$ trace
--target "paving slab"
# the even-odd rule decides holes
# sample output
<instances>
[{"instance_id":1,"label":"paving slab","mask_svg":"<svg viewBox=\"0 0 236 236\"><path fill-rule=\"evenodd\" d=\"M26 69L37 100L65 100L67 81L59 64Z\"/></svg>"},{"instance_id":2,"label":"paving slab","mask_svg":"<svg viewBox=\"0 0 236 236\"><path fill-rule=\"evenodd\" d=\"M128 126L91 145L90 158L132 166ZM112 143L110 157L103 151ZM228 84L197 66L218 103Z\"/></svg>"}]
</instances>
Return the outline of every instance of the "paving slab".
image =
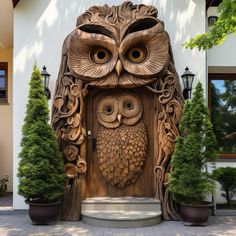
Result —
<instances>
[{"instance_id":1,"label":"paving slab","mask_svg":"<svg viewBox=\"0 0 236 236\"><path fill-rule=\"evenodd\" d=\"M214 216L210 217L209 221L207 226L193 226L195 227L188 226L184 226L181 222L175 221L163 221L158 225L150 227L138 228L128 228L130 229L123 228L119 229L115 228L108 228L98 227L87 225L81 222L66 222L60 221L56 224L52 226L32 226L29 218L27 214L19 214L17 215L0 215L0 236L236 236L236 216Z\"/></svg>"}]
</instances>

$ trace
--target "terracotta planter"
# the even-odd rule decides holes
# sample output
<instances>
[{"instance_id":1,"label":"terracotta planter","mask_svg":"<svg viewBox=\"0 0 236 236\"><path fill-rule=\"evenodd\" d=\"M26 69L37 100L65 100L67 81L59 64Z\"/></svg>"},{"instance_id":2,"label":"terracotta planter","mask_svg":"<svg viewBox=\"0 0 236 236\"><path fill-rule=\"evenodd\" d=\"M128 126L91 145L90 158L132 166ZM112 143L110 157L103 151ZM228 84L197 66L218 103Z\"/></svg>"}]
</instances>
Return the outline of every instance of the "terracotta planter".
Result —
<instances>
[{"instance_id":1,"label":"terracotta planter","mask_svg":"<svg viewBox=\"0 0 236 236\"><path fill-rule=\"evenodd\" d=\"M182 204L182 202L179 206L179 211L180 217L184 225L206 225L209 215L209 206L211 206L212 205L208 203L200 205L192 205Z\"/></svg>"},{"instance_id":2,"label":"terracotta planter","mask_svg":"<svg viewBox=\"0 0 236 236\"><path fill-rule=\"evenodd\" d=\"M56 202L56 203L47 204L37 203L29 203L29 215L31 219L32 223L32 224L36 224L43 225L53 224L59 220L60 214L60 202Z\"/></svg>"}]
</instances>

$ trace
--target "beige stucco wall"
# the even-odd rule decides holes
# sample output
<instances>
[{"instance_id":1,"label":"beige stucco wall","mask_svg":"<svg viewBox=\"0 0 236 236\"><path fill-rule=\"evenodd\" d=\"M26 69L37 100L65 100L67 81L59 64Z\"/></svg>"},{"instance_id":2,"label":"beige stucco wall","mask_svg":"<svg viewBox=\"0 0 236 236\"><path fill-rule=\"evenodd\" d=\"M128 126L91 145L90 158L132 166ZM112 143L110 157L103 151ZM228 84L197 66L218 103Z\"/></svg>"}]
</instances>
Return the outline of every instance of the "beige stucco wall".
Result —
<instances>
[{"instance_id":1,"label":"beige stucco wall","mask_svg":"<svg viewBox=\"0 0 236 236\"><path fill-rule=\"evenodd\" d=\"M13 168L13 149L12 151L13 143L13 134L12 111L12 70L13 52L12 48L0 48L0 62L8 62L8 103L6 104L1 104L0 102L0 177L4 176L8 176L9 180L8 187L8 191L12 193L13 186L12 182Z\"/></svg>"}]
</instances>

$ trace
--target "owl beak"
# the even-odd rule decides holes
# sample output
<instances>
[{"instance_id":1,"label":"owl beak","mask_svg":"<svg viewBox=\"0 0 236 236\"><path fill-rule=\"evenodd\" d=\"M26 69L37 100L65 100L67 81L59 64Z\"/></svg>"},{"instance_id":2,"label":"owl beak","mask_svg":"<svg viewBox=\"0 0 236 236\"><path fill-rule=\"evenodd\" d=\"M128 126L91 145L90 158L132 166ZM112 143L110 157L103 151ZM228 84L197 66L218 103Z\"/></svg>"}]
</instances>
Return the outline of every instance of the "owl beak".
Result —
<instances>
[{"instance_id":1,"label":"owl beak","mask_svg":"<svg viewBox=\"0 0 236 236\"><path fill-rule=\"evenodd\" d=\"M123 69L123 66L120 60L118 60L116 64L115 69L118 75L119 77Z\"/></svg>"},{"instance_id":2,"label":"owl beak","mask_svg":"<svg viewBox=\"0 0 236 236\"><path fill-rule=\"evenodd\" d=\"M122 115L120 114L117 115L117 121L118 119L119 123L121 123Z\"/></svg>"}]
</instances>

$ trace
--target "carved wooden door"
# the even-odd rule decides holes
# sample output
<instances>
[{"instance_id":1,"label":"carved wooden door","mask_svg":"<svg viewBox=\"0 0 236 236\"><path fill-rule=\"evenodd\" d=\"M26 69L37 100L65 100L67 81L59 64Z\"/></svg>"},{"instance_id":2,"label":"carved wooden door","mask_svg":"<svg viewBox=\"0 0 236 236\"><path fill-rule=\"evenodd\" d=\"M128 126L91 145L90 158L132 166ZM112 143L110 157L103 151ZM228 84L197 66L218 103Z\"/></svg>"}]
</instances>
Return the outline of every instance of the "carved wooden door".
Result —
<instances>
[{"instance_id":1,"label":"carved wooden door","mask_svg":"<svg viewBox=\"0 0 236 236\"><path fill-rule=\"evenodd\" d=\"M91 88L89 91L87 103L87 112L86 116L87 118L88 146L87 164L88 166L86 180L86 197L96 197L107 196L114 197L135 196L152 197L154 193L153 186L154 177L153 179L154 147L154 131L155 127L154 120L154 112L155 106L153 94L143 88L131 89L113 89L105 90L95 88ZM105 155L107 148L113 148L115 145L109 145L112 143L110 139L115 138L119 138L116 134L112 135L114 129L109 130L101 126L97 113L98 106L103 98L116 98L122 96L122 94L136 94L143 107L141 121L144 125L146 132L147 144L145 154L144 163L140 168L142 169L142 173L130 176L128 181L124 182L127 178L119 178L113 181L106 176L106 168L112 168L108 174L112 175L114 170L120 167L120 160L114 158L113 167L105 164L101 168L101 154L99 154L99 150ZM135 129L134 133L138 143L142 138L137 137L137 131L134 124L128 133L132 133L132 129ZM101 129L104 130L104 137L99 133ZM98 147L99 143L104 142L106 143ZM131 158L135 157L136 154L132 153ZM117 145L116 153L120 151ZM123 170L124 177L127 170ZM119 127L115 130L119 133ZM109 157L110 161L113 157ZM109 105L108 107L108 113L109 111Z\"/></svg>"}]
</instances>

